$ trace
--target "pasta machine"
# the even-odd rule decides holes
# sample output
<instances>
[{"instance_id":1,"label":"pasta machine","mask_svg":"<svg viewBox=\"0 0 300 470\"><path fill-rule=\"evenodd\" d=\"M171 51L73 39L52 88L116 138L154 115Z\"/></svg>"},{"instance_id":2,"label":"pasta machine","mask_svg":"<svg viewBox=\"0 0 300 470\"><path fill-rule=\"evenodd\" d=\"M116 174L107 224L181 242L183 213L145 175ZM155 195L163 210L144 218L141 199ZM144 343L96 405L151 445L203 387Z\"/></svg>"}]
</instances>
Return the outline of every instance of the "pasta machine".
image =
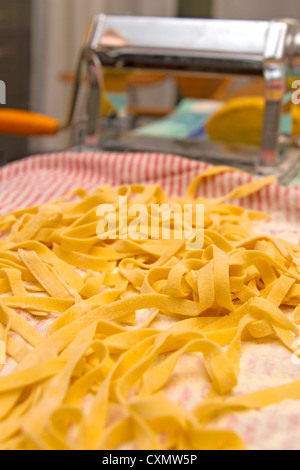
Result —
<instances>
[{"instance_id":1,"label":"pasta machine","mask_svg":"<svg viewBox=\"0 0 300 470\"><path fill-rule=\"evenodd\" d=\"M88 78L88 94L86 104L86 120L82 121L75 135L75 144L85 146L96 145L109 150L157 151L174 153L215 163L229 164L244 168L258 174L276 174L280 179L288 178L299 165L300 150L297 141L291 137L292 118L290 121L290 131L285 135L281 135L280 123L284 114L288 114L290 110L287 104L291 100L290 91L287 85L288 78L300 77L300 23L293 20L280 20L268 22L190 19L175 19L113 16L99 15L94 18L84 41L78 69L69 119L69 123L73 121L80 85L86 67ZM186 141L137 136L129 132L119 132L110 137L105 131L99 119L99 103L103 86L103 68L109 68L165 71L180 73L256 76L264 78L266 103L261 148L238 145L230 145L192 140Z\"/></svg>"},{"instance_id":2,"label":"pasta machine","mask_svg":"<svg viewBox=\"0 0 300 470\"><path fill-rule=\"evenodd\" d=\"M292 138L292 118L285 136L281 132L281 121L283 117L290 118L291 90L287 84L290 79L300 77L300 23L294 20L254 21L154 18L144 17L110 16L101 14L94 18L88 30L82 46L68 119L61 128L73 127L73 147L80 148L95 147L112 151L142 151L174 153L216 164L227 164L242 168L257 174L275 174L283 181L288 178L298 169L300 150L297 139ZM147 70L186 74L211 74L215 76L233 75L238 76L263 77L265 85L265 111L261 147L257 147L191 140L180 140L138 136L127 130L108 130L99 116L99 104L104 87L104 69ZM87 92L82 99L81 89L84 82Z\"/></svg>"}]
</instances>

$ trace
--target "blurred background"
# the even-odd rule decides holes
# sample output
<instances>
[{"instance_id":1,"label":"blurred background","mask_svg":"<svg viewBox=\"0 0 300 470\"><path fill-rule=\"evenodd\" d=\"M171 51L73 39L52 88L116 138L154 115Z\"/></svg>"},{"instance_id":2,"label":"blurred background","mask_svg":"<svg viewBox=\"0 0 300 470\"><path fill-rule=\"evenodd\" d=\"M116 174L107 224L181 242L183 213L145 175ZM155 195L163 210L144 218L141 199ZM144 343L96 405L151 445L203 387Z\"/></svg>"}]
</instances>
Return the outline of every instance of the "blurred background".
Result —
<instances>
[{"instance_id":1,"label":"blurred background","mask_svg":"<svg viewBox=\"0 0 300 470\"><path fill-rule=\"evenodd\" d=\"M84 33L89 21L94 14L103 13L125 15L166 16L204 18L254 19L258 20L291 17L300 19L300 4L299 0L220 0L46 0L0 0L0 78L7 84L7 106L11 108L28 109L39 112L64 120L67 112L76 60ZM215 93L217 84L203 82L201 86L177 80L161 80L160 84L156 79L148 81L152 88L151 100L144 89L140 90L139 83L129 83L137 102L132 112L135 118L145 117L152 118L148 108L151 101L154 115L165 116L184 98L188 98L192 89L198 97L209 98ZM69 144L69 136L64 134L54 138L29 139L0 136L0 149L3 153L2 163L18 158L30 153L44 152L67 148Z\"/></svg>"}]
</instances>

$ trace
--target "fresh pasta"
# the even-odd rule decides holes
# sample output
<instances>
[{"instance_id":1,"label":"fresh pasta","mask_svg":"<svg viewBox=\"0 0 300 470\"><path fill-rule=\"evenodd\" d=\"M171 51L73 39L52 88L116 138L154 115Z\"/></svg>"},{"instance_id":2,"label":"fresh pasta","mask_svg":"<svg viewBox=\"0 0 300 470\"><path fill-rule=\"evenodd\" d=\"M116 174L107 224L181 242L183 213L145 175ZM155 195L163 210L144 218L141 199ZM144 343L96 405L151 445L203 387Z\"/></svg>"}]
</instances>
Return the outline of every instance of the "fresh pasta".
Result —
<instances>
[{"instance_id":1,"label":"fresh pasta","mask_svg":"<svg viewBox=\"0 0 300 470\"><path fill-rule=\"evenodd\" d=\"M211 421L222 414L264 408L288 399L300 399L300 381L242 396L235 396L234 390L238 383L243 343L247 341L278 341L294 355L300 325L300 246L253 232L253 225L267 218L266 214L246 210L228 203L232 199L246 197L275 182L276 178L265 178L237 188L225 197L214 199L197 198L197 189L205 179L227 171L237 171L226 167L215 167L200 175L190 186L184 199L168 198L158 186L128 186L115 189L105 184L91 195L81 188L51 203L5 215L0 218L0 231L4 233L0 241L0 363L9 362L13 369L7 374L5 366L0 377L0 450L82 450L113 449L128 445L135 449L198 450L245 450L245 444L237 434L229 430L213 429ZM203 247L189 250L186 238L168 240L143 238L131 240L121 238L119 196L128 196L128 207L143 203L150 217L151 204L190 204L194 215L195 204L204 204ZM208 395L189 411L168 397L165 390L181 358L187 353L200 355L209 387ZM99 220L96 209L102 204L110 205L117 212L117 237L100 241L97 232ZM160 318L169 318L168 328L160 328ZM170 232L174 236L176 221L174 215ZM145 227L140 223L140 234L145 232ZM195 230L195 216L191 224ZM42 328L34 328L37 321Z\"/></svg>"}]
</instances>

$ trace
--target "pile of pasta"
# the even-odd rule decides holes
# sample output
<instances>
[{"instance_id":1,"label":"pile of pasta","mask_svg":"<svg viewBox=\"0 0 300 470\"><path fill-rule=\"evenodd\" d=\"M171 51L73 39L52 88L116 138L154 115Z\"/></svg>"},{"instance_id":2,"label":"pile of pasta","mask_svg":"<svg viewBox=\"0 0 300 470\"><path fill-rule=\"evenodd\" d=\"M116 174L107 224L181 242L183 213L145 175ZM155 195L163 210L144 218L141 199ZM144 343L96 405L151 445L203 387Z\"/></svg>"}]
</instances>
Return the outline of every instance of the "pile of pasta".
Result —
<instances>
[{"instance_id":1,"label":"pile of pasta","mask_svg":"<svg viewBox=\"0 0 300 470\"><path fill-rule=\"evenodd\" d=\"M123 447L152 450L244 449L245 445L240 437L230 430L215 429L210 423L218 416L235 411L244 412L280 403L287 399L300 399L300 381L242 396L235 396L234 390L238 383L243 342L279 340L293 355L298 334L300 293L300 246L254 233L253 226L269 216L228 204L230 200L248 196L275 182L274 177L258 180L236 189L225 197L218 199L196 198L197 190L204 180L226 171L236 171L225 167L216 167L205 172L192 183L183 199L167 197L159 186L128 186L115 189L105 184L91 195L81 188L56 201L5 215L0 218L0 321L0 362L14 364L13 371L3 368L0 379L0 450L72 450L117 449ZM129 204L172 204L205 204L204 245L200 250L187 250L186 240L99 240L97 233L97 209L100 204L113 204L117 211L119 195L128 195ZM196 407L188 410L168 397L165 390L180 359L187 353L200 355L210 391ZM169 316L173 321L167 329L160 329L158 319ZM34 328L33 319L43 328ZM141 309L148 314L139 317Z\"/></svg>"}]
</instances>

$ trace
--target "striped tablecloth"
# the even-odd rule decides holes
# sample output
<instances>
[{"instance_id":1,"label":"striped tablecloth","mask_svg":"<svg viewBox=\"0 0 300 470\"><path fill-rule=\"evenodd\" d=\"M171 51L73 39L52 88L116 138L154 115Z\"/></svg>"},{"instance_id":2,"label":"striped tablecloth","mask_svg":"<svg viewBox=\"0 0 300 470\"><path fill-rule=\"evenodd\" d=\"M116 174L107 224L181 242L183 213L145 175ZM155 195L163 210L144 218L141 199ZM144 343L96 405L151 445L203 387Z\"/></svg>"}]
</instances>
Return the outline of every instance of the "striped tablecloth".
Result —
<instances>
[{"instance_id":1,"label":"striped tablecloth","mask_svg":"<svg viewBox=\"0 0 300 470\"><path fill-rule=\"evenodd\" d=\"M155 183L161 185L168 195L183 195L192 179L209 167L209 165L165 154L76 153L70 152L35 156L9 165L0 169L0 214L18 209L42 203L58 197L77 187L83 187L91 191L104 183L109 183L114 186L136 183ZM300 449L300 401L288 402L262 410L230 415L220 420L214 425L234 429L243 437L249 449ZM300 366L293 363L290 353L277 342L263 344L245 343L243 347L240 378L236 393L247 393L300 379ZM299 243L300 209L300 187L284 187L274 185L253 196L233 202L247 208L262 210L272 214L272 220L258 230ZM187 355L179 364L174 377L168 387L168 394L188 408L193 407L206 392L203 388L203 377L199 376L199 367L196 360ZM253 176L240 173L227 173L205 181L199 189L199 195L210 197L217 197L228 193L237 186L252 180Z\"/></svg>"},{"instance_id":2,"label":"striped tablecloth","mask_svg":"<svg viewBox=\"0 0 300 470\"><path fill-rule=\"evenodd\" d=\"M0 213L3 214L21 207L27 207L47 201L60 196L80 186L92 191L102 184L107 183L116 186L136 183L161 185L168 195L176 195L183 196L190 182L200 173L207 169L211 165L167 154L151 153L83 153L65 152L39 155L21 160L0 168ZM256 195L234 203L248 208L266 211L289 223L296 224L300 219L300 189L296 186L286 188L275 184ZM229 192L237 186L252 180L253 176L240 173L227 173L205 181L199 191L199 195L210 197L219 197Z\"/></svg>"}]
</instances>

